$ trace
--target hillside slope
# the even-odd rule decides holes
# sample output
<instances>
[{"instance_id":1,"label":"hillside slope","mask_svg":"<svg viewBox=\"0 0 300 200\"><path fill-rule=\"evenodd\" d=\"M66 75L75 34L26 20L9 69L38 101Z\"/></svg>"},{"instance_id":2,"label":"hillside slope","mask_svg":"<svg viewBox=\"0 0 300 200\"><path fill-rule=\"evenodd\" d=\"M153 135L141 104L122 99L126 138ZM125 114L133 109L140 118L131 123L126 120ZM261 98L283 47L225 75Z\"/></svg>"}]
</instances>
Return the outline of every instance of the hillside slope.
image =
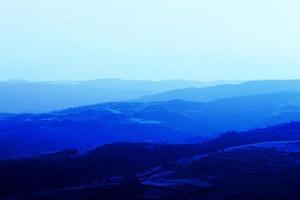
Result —
<instances>
[{"instance_id":1,"label":"hillside slope","mask_svg":"<svg viewBox=\"0 0 300 200\"><path fill-rule=\"evenodd\" d=\"M173 199L191 200L202 199L208 200L217 199L297 199L300 195L298 188L300 184L299 180L300 174L299 162L300 156L300 121L287 124L261 129L244 132L237 132L227 133L210 141L201 144L179 145L168 145L144 143L119 143L103 146L82 154L75 150L71 150L28 159L16 160L6 160L0 161L0 198L13 196L17 199L72 199L76 200L93 199Z\"/></svg>"},{"instance_id":2,"label":"hillside slope","mask_svg":"<svg viewBox=\"0 0 300 200\"><path fill-rule=\"evenodd\" d=\"M30 155L35 153L56 151L71 148L88 149L98 145L116 142L143 142L166 143L191 143L203 141L203 139L216 136L224 132L235 130L246 130L294 121L300 120L300 93L285 92L270 94L231 98L208 103L204 103L181 101L158 102L148 103L109 103L70 109L44 114L2 115L0 122L0 157Z\"/></svg>"}]
</instances>

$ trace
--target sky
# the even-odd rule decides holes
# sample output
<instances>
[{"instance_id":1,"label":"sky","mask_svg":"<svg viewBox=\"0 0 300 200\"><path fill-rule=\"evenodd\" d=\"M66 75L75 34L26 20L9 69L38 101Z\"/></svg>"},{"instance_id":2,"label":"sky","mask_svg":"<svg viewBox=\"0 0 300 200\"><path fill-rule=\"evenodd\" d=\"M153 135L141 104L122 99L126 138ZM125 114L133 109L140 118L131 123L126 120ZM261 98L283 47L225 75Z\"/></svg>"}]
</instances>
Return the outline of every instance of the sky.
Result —
<instances>
[{"instance_id":1,"label":"sky","mask_svg":"<svg viewBox=\"0 0 300 200\"><path fill-rule=\"evenodd\" d=\"M0 4L0 80L16 79L37 80L82 80L106 78L116 78L142 80L182 79L207 81L222 80L284 79L300 79L300 25L300 0L161 0L41 0L2 0Z\"/></svg>"}]
</instances>

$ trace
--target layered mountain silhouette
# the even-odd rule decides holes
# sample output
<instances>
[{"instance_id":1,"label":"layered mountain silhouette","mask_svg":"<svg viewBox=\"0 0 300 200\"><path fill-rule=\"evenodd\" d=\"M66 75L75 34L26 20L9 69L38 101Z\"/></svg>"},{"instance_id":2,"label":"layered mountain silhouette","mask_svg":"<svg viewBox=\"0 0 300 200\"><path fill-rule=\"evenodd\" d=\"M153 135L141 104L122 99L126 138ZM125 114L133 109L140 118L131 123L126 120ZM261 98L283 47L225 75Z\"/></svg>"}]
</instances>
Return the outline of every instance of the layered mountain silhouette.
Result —
<instances>
[{"instance_id":1,"label":"layered mountain silhouette","mask_svg":"<svg viewBox=\"0 0 300 200\"><path fill-rule=\"evenodd\" d=\"M101 80L83 81L67 81L45 82L31 82L19 80L0 82L0 112L18 113L31 112L47 112L61 109L105 102L119 101L123 101L142 97L143 96L180 88L195 87L200 87L215 86L213 85L228 83L224 81L218 82L209 82L187 81L180 80L158 81L129 81L117 79L99 79Z\"/></svg>"},{"instance_id":2,"label":"layered mountain silhouette","mask_svg":"<svg viewBox=\"0 0 300 200\"><path fill-rule=\"evenodd\" d=\"M75 107L100 103L111 102L129 101L150 102L178 100L206 102L233 97L264 94L286 91L299 92L300 80L274 81L256 81L241 83L237 81L202 82L192 81L173 80L165 81L130 81L115 79L101 79L103 80L85 81L68 81L46 82L10 81L0 82L0 112L5 113L31 113L48 112L56 110L65 109L71 107Z\"/></svg>"},{"instance_id":3,"label":"layered mountain silhouette","mask_svg":"<svg viewBox=\"0 0 300 200\"><path fill-rule=\"evenodd\" d=\"M260 81L212 86L195 83L159 82L129 82L117 80L99 80L87 82L51 82L33 83L21 81L13 81L0 85L2 110L8 112L0 112L0 199L16 199L20 200L37 199L49 200L54 199L72 199L76 200L97 199L115 200L120 199L141 200L168 199L190 200L203 199L207 200L218 199L299 199L300 175L299 161L300 157L300 85L299 80L287 81ZM139 97L187 86L188 88L161 93L153 96ZM33 113L15 114L27 110ZM187 84L196 84L195 88L190 88Z\"/></svg>"},{"instance_id":4,"label":"layered mountain silhouette","mask_svg":"<svg viewBox=\"0 0 300 200\"><path fill-rule=\"evenodd\" d=\"M119 103L107 103L70 109L42 114L22 114L16 115L12 114L2 115L0 119L0 157L22 156L54 151L71 148L88 149L98 145L116 142L144 142L167 143L181 143L200 142L208 138L214 137L224 132L236 130L239 131L268 126L287 122L300 120L300 93L294 92L281 92L277 93L230 98L206 103L182 101L179 100L164 102L135 103L131 102Z\"/></svg>"}]
</instances>

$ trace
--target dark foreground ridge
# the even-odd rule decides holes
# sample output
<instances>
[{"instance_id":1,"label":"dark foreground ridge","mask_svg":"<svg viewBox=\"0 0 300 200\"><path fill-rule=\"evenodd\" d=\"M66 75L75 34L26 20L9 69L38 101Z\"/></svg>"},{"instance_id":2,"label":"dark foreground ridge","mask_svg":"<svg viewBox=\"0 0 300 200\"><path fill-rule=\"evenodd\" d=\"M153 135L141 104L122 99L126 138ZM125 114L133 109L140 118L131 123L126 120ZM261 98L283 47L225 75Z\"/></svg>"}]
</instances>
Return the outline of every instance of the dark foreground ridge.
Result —
<instances>
[{"instance_id":1,"label":"dark foreground ridge","mask_svg":"<svg viewBox=\"0 0 300 200\"><path fill-rule=\"evenodd\" d=\"M180 199L184 200L203 199L211 200L216 199L298 199L300 195L300 164L300 121L288 124L245 132L233 132L224 134L217 138L201 144L179 145L171 145L140 143L119 143L103 146L83 154L75 150L64 151L35 158L18 160L4 160L0 162L0 193L1 199L16 199L20 200L35 199L51 200L68 199L80 200L91 199L131 199Z\"/></svg>"}]
</instances>

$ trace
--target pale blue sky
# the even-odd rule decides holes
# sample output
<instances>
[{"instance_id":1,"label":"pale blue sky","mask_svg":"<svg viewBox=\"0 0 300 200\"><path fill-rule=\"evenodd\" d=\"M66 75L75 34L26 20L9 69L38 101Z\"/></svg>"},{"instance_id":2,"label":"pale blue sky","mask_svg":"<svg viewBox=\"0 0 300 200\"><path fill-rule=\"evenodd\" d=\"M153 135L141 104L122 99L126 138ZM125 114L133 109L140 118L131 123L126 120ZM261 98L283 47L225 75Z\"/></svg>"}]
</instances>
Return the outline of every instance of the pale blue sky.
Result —
<instances>
[{"instance_id":1,"label":"pale blue sky","mask_svg":"<svg viewBox=\"0 0 300 200\"><path fill-rule=\"evenodd\" d=\"M300 0L294 0L120 0L1 0L0 5L0 80L11 79L46 80L113 78L136 79L151 79L155 80L168 79L220 80L283 79L300 78Z\"/></svg>"}]
</instances>

